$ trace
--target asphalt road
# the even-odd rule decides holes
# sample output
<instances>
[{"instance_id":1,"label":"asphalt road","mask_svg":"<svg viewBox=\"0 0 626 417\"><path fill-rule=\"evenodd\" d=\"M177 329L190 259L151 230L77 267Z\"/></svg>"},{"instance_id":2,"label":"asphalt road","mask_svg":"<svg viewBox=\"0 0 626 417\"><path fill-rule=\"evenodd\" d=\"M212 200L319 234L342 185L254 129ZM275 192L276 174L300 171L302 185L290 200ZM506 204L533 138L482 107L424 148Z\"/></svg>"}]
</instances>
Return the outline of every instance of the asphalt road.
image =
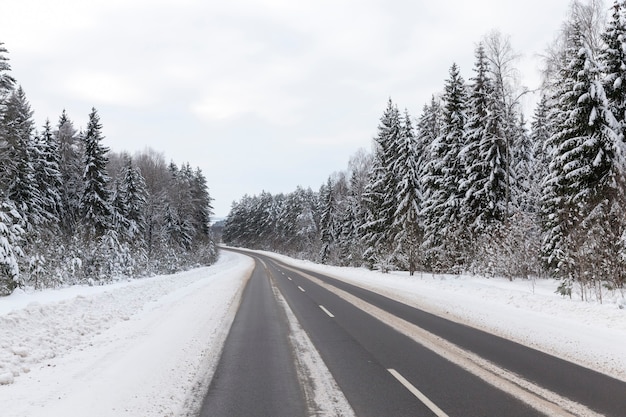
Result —
<instances>
[{"instance_id":1,"label":"asphalt road","mask_svg":"<svg viewBox=\"0 0 626 417\"><path fill-rule=\"evenodd\" d=\"M221 357L210 385L199 416L206 417L266 416L285 417L306 416L306 411L303 393L300 387L295 368L293 354L288 339L288 323L283 309L277 304L264 266L258 261L243 293L241 303L225 342Z\"/></svg>"},{"instance_id":2,"label":"asphalt road","mask_svg":"<svg viewBox=\"0 0 626 417\"><path fill-rule=\"evenodd\" d=\"M319 283L316 279L353 295L365 302L417 326L522 378L558 394L568 401L577 402L600 414L615 417L626 415L626 383L482 331L438 317L375 293L320 274L285 265L264 255L254 254L257 266L245 292L203 407L201 416L306 416L307 410L293 363L293 355L287 337L288 331L285 314L277 304L271 290L271 284L278 288L320 354L357 416L459 416L533 416L544 415L526 403L478 377L362 310Z\"/></svg>"}]
</instances>

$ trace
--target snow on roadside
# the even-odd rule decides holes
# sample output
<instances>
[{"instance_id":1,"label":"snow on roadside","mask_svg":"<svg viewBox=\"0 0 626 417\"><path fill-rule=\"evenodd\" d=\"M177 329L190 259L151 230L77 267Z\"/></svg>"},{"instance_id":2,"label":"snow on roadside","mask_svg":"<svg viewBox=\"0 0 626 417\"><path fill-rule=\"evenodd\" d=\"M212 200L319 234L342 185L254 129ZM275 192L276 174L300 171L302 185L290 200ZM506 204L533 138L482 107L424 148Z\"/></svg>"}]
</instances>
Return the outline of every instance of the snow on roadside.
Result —
<instances>
[{"instance_id":1,"label":"snow on roadside","mask_svg":"<svg viewBox=\"0 0 626 417\"><path fill-rule=\"evenodd\" d=\"M189 396L208 383L236 310L243 285L254 263L250 258L229 252L223 252L215 265L178 274L149 278L99 287L75 287L63 290L49 290L31 294L19 293L0 299L0 401L3 417L27 416L177 416L192 412L190 408L197 406L197 399Z\"/></svg>"},{"instance_id":2,"label":"snow on roadside","mask_svg":"<svg viewBox=\"0 0 626 417\"><path fill-rule=\"evenodd\" d=\"M291 264L331 275L442 316L494 333L626 381L626 357L624 351L626 344L626 311L622 295L618 293L611 299L606 299L604 304L564 298L554 292L559 283L551 279L531 281L469 276L418 274L412 277L405 272L396 272L385 274L361 268L333 267L266 253Z\"/></svg>"}]
</instances>

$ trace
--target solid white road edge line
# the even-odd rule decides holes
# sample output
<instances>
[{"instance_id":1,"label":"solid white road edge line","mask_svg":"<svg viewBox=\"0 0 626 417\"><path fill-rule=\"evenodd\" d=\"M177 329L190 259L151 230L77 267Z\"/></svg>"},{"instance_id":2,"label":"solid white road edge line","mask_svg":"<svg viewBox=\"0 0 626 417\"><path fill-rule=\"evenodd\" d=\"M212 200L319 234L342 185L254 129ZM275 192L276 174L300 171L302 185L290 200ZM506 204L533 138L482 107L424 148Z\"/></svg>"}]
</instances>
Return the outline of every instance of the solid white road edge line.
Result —
<instances>
[{"instance_id":1,"label":"solid white road edge line","mask_svg":"<svg viewBox=\"0 0 626 417\"><path fill-rule=\"evenodd\" d=\"M406 379L394 369L389 368L388 371L401 383L437 416L440 417L450 417L445 413Z\"/></svg>"},{"instance_id":2,"label":"solid white road edge line","mask_svg":"<svg viewBox=\"0 0 626 417\"><path fill-rule=\"evenodd\" d=\"M304 289L300 286L297 287L301 290L299 291L305 292L305 289Z\"/></svg>"},{"instance_id":3,"label":"solid white road edge line","mask_svg":"<svg viewBox=\"0 0 626 417\"><path fill-rule=\"evenodd\" d=\"M362 300L340 289L326 283L308 274L291 269L316 284L329 290L363 311L382 321L401 333L406 335L418 343L475 375L491 385L523 401L541 413L555 417L573 417L582 415L592 417L601 417L600 414L594 412L588 408L556 394L522 378L468 351L463 350L455 345Z\"/></svg>"},{"instance_id":4,"label":"solid white road edge line","mask_svg":"<svg viewBox=\"0 0 626 417\"><path fill-rule=\"evenodd\" d=\"M335 316L327 309L322 305L319 305L319 306L330 318L334 318Z\"/></svg>"}]
</instances>

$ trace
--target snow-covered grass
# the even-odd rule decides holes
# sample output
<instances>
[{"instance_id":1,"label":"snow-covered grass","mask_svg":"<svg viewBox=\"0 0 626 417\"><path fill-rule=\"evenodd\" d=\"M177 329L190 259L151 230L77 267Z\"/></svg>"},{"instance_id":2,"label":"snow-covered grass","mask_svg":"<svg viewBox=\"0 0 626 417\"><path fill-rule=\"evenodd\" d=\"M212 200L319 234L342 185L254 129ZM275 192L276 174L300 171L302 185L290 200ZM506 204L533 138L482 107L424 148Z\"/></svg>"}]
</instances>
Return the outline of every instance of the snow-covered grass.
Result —
<instances>
[{"instance_id":1,"label":"snow-covered grass","mask_svg":"<svg viewBox=\"0 0 626 417\"><path fill-rule=\"evenodd\" d=\"M236 310L245 278L254 264L250 258L224 251L214 266L173 275L162 276L97 287L78 287L29 293L19 292L0 299L0 400L1 416L178 416L192 413L207 386Z\"/></svg>"},{"instance_id":2,"label":"snow-covered grass","mask_svg":"<svg viewBox=\"0 0 626 417\"><path fill-rule=\"evenodd\" d=\"M503 278L490 278L470 276L420 274L410 276L405 272L395 272L384 274L362 268L344 268L328 266L271 254L288 263L331 275L454 320L497 334L626 381L626 306L622 293L606 294L603 304L564 298L554 292L559 283L553 279L511 281Z\"/></svg>"}]
</instances>

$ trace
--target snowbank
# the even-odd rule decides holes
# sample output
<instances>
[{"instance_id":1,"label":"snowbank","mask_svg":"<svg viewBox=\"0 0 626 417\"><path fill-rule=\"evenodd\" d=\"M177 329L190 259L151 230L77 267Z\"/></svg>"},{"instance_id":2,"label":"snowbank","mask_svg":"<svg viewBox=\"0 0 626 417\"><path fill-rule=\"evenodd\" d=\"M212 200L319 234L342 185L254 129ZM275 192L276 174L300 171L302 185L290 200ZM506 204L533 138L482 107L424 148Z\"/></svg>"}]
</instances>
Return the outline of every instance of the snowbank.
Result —
<instances>
[{"instance_id":1,"label":"snowbank","mask_svg":"<svg viewBox=\"0 0 626 417\"><path fill-rule=\"evenodd\" d=\"M268 253L288 263L328 274L384 294L388 296L454 320L497 334L626 381L626 311L622 294L618 292L611 297L606 297L604 304L564 298L554 292L559 282L550 279L534 281L449 275L417 274L412 277L405 272L396 272L385 274L361 268L342 268L316 264Z\"/></svg>"},{"instance_id":2,"label":"snowbank","mask_svg":"<svg viewBox=\"0 0 626 417\"><path fill-rule=\"evenodd\" d=\"M74 287L61 290L50 290L28 294L21 292L0 299L0 401L3 417L18 416L175 416L187 414L197 405L194 392L203 394L218 359L222 345L234 316L244 281L254 264L250 258L224 251L216 265L179 274L144 279L98 287Z\"/></svg>"}]
</instances>

